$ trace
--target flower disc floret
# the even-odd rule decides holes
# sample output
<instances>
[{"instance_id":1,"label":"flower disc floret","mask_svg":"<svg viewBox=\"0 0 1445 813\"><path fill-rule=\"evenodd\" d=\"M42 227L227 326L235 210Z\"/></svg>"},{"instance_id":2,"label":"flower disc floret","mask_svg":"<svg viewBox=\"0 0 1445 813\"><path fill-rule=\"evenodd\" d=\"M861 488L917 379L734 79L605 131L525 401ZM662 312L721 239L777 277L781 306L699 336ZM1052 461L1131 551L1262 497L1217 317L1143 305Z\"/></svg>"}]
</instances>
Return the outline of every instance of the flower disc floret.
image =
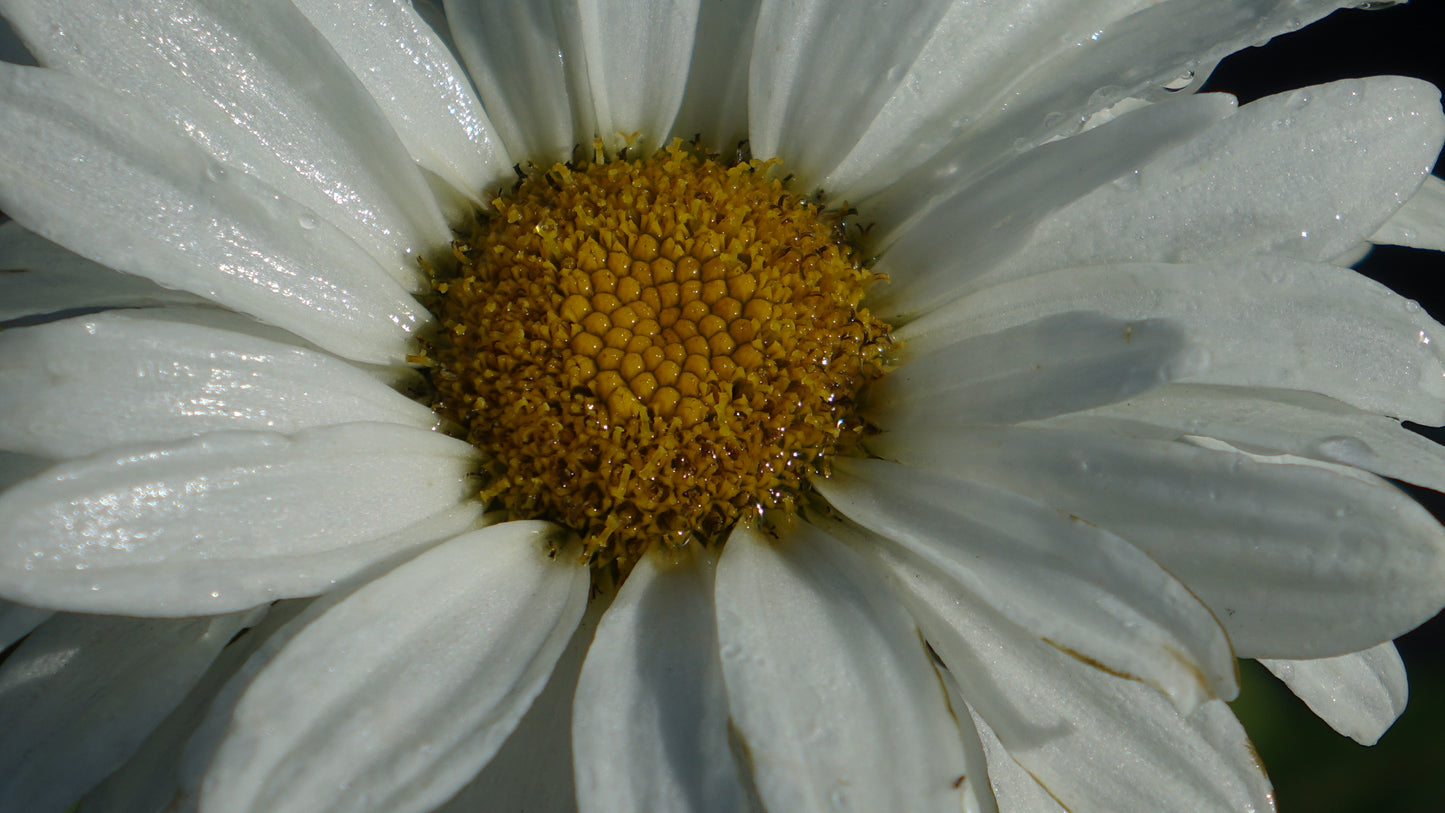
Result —
<instances>
[{"instance_id":1,"label":"flower disc floret","mask_svg":"<svg viewBox=\"0 0 1445 813\"><path fill-rule=\"evenodd\" d=\"M872 274L846 239L841 223L773 177L771 162L751 161L730 165L676 143L650 157L557 166L525 177L455 248L459 270L436 284L441 332L433 352L437 407L456 421L485 456L482 495L498 501L514 517L547 518L579 531L593 562L632 562L652 544L714 543L747 510L794 506L809 474L860 429L853 408L862 386L880 374L887 329L859 305Z\"/></svg>"}]
</instances>

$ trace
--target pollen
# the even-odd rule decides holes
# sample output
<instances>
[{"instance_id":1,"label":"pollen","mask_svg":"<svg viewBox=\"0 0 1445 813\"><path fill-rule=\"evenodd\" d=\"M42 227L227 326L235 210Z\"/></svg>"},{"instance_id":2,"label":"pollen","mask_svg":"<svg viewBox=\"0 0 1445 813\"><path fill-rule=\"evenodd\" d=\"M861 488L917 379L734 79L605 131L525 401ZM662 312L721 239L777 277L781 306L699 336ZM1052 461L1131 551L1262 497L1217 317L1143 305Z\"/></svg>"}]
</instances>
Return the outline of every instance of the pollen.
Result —
<instances>
[{"instance_id":1,"label":"pollen","mask_svg":"<svg viewBox=\"0 0 1445 813\"><path fill-rule=\"evenodd\" d=\"M480 494L517 518L545 518L576 530L593 564L627 566L653 545L718 544L743 513L765 509L792 510L806 491L807 477L862 431L854 408L862 387L881 374L888 329L861 306L865 286L875 277L845 237L840 220L777 180L774 162L728 163L678 142L648 158L559 165L527 174L454 248L459 267L435 284L440 330L429 351L437 410L455 422L483 455Z\"/></svg>"}]
</instances>

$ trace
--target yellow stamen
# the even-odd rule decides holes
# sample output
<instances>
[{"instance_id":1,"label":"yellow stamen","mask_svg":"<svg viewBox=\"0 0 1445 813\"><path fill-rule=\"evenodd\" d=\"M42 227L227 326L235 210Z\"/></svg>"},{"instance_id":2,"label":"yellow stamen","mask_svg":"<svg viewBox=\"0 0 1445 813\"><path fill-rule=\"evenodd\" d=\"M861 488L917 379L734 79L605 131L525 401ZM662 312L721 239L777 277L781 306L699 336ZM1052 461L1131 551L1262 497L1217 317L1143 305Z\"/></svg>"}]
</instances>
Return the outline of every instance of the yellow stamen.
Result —
<instances>
[{"instance_id":1,"label":"yellow stamen","mask_svg":"<svg viewBox=\"0 0 1445 813\"><path fill-rule=\"evenodd\" d=\"M547 518L578 530L594 563L627 565L655 542L677 547L692 539L714 544L746 510L794 505L809 471L860 428L852 407L861 387L880 373L887 329L859 305L871 277L837 226L767 173L771 163L756 161L729 166L675 143L647 159L555 167L524 179L453 251L462 263L456 276L435 283L441 329L431 353L438 409L459 423L486 457L484 497L498 499L513 517Z\"/></svg>"}]
</instances>

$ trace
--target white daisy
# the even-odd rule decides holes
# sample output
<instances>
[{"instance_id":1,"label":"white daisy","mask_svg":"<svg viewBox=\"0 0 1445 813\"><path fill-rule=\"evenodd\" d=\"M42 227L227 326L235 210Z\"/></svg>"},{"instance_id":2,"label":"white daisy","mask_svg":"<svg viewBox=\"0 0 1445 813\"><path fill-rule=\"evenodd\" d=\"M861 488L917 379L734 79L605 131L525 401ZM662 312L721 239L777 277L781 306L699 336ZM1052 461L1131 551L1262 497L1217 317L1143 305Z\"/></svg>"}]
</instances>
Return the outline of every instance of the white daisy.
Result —
<instances>
[{"instance_id":1,"label":"white daisy","mask_svg":"<svg viewBox=\"0 0 1445 813\"><path fill-rule=\"evenodd\" d=\"M448 2L442 11L403 0L102 0L81 4L0 0L0 10L42 67L0 66L1 267L0 446L0 645L22 640L0 666L0 810L552 810L1263 810L1274 806L1270 785L1232 713L1236 657L1261 659L1339 732L1372 743L1403 709L1404 673L1390 641L1445 605L1445 533L1389 480L1445 490L1445 454L1398 422L1445 423L1440 327L1413 304L1343 268L1374 241L1445 248L1445 184L1428 175L1445 135L1436 88L1397 76L1333 83L1246 104L1190 90L1219 58L1348 6L1335 0L1051 0L1044 2ZM733 162L735 150L780 164Z\"/></svg>"}]
</instances>

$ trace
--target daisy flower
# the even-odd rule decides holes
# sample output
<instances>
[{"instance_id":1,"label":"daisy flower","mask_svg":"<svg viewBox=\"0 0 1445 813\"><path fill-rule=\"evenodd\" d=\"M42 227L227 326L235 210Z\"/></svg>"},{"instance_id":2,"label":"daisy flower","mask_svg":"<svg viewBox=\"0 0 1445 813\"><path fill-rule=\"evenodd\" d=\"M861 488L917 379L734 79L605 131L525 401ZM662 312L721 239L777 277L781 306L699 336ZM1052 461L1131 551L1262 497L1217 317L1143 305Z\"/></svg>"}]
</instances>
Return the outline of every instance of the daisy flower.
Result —
<instances>
[{"instance_id":1,"label":"daisy flower","mask_svg":"<svg viewBox=\"0 0 1445 813\"><path fill-rule=\"evenodd\" d=\"M1416 306L1347 268L1376 242L1445 248L1445 184L1429 175L1445 134L1437 89L1415 79L1380 77L1320 85L1238 106L1229 95L1193 93L1215 61L1349 5L1331 0L788 1L418 2L403 0L97 0L82 4L0 0L0 11L39 66L0 64L0 228L0 463L0 645L0 810L591 810L1271 810L1274 793L1233 713L1237 658L1259 659L1341 734L1372 743L1404 708L1405 674L1391 642L1445 605L1445 533L1394 481L1445 490L1445 453L1399 423L1445 424L1441 328Z\"/></svg>"}]
</instances>

